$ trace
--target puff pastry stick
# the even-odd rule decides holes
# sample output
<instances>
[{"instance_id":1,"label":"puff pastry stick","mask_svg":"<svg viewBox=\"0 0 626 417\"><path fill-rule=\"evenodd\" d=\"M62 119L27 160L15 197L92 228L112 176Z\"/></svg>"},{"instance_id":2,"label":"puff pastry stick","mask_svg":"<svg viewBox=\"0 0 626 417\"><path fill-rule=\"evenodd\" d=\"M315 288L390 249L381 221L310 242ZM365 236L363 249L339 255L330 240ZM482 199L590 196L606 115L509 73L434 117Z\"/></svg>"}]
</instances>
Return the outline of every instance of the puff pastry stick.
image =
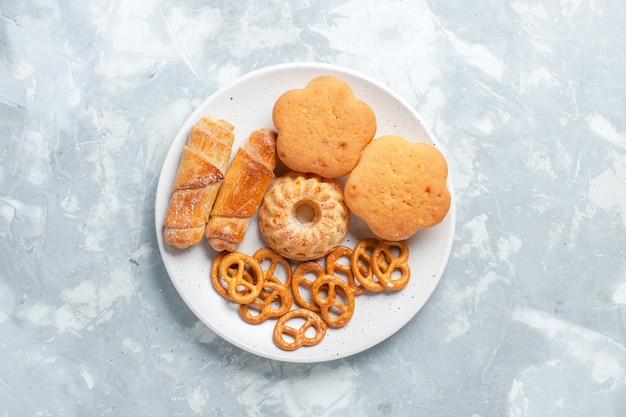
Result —
<instances>
[{"instance_id":1,"label":"puff pastry stick","mask_svg":"<svg viewBox=\"0 0 626 417\"><path fill-rule=\"evenodd\" d=\"M217 251L234 251L245 236L252 216L257 212L265 193L274 177L274 169L277 163L276 146L277 132L266 128L253 131L246 142L235 155L227 171L223 184L220 189L208 222L205 235L209 241L210 245Z\"/></svg>"},{"instance_id":2,"label":"puff pastry stick","mask_svg":"<svg viewBox=\"0 0 626 417\"><path fill-rule=\"evenodd\" d=\"M234 140L234 126L223 120L219 120L209 117L204 117L191 128L188 141L183 150L168 209L164 222L164 241L173 247L184 248L199 243L203 237L210 212L213 206L219 189L223 181L226 168L229 161Z\"/></svg>"}]
</instances>

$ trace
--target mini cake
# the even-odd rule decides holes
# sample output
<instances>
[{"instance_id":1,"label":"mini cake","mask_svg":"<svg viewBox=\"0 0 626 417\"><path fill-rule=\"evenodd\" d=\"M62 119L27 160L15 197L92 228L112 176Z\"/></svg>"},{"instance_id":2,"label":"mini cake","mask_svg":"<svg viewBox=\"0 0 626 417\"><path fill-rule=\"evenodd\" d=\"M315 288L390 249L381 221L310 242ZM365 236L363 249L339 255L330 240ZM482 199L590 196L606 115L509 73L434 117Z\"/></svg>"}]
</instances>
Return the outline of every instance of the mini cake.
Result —
<instances>
[{"instance_id":1,"label":"mini cake","mask_svg":"<svg viewBox=\"0 0 626 417\"><path fill-rule=\"evenodd\" d=\"M321 258L338 247L348 230L349 214L341 188L334 180L326 179L314 174L305 174L292 172L276 179L267 192L259 211L259 224L261 232L270 247L284 257L301 261Z\"/></svg>"}]
</instances>

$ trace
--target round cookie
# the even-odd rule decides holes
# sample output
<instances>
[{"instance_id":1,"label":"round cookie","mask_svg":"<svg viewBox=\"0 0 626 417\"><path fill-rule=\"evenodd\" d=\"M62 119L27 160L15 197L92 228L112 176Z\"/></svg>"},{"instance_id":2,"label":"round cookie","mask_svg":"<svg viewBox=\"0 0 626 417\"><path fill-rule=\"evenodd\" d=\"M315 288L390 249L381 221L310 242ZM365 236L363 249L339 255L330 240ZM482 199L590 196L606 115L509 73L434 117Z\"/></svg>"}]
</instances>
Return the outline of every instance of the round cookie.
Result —
<instances>
[{"instance_id":1,"label":"round cookie","mask_svg":"<svg viewBox=\"0 0 626 417\"><path fill-rule=\"evenodd\" d=\"M312 80L302 89L293 89L282 94L275 103L272 115L274 124L278 132L277 145L278 156L285 165L294 171L313 173L326 178L336 178L350 173L357 163L364 147L371 142L376 132L376 117L371 107L356 97L348 84L339 78L332 76L320 76Z\"/></svg>"},{"instance_id":2,"label":"round cookie","mask_svg":"<svg viewBox=\"0 0 626 417\"><path fill-rule=\"evenodd\" d=\"M441 222L449 210L451 199L446 183L448 171L446 160L438 149L429 144L410 142L401 137L389 135L376 138L365 148L357 165L348 177L344 191L346 203L354 215L365 221L375 235L382 239L396 241L407 239L421 229L433 226Z\"/></svg>"}]
</instances>

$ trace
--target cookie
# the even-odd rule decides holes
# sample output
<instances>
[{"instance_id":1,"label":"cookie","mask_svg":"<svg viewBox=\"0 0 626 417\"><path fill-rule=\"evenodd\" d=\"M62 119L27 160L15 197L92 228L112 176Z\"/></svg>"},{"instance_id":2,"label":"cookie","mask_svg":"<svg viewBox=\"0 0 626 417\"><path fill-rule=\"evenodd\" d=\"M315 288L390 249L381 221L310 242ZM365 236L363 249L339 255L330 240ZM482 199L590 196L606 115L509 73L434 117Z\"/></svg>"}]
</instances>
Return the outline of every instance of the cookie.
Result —
<instances>
[{"instance_id":1,"label":"cookie","mask_svg":"<svg viewBox=\"0 0 626 417\"><path fill-rule=\"evenodd\" d=\"M302 89L293 89L282 94L274 104L272 116L275 127L278 132L277 145L278 158L289 168L295 171L316 174L326 178L335 178L349 174L356 165L362 151L372 140L376 132L376 117L371 107L355 96L351 88L345 81L333 76L321 76L312 80Z\"/></svg>"},{"instance_id":2,"label":"cookie","mask_svg":"<svg viewBox=\"0 0 626 417\"><path fill-rule=\"evenodd\" d=\"M430 144L410 142L399 136L390 136L376 138L365 148L357 165L347 179L344 192L346 204L354 215L365 221L375 235L382 239L396 241L407 239L421 229L431 227L441 222L445 217L450 207L451 197L446 185L448 170L446 160L439 150Z\"/></svg>"}]
</instances>

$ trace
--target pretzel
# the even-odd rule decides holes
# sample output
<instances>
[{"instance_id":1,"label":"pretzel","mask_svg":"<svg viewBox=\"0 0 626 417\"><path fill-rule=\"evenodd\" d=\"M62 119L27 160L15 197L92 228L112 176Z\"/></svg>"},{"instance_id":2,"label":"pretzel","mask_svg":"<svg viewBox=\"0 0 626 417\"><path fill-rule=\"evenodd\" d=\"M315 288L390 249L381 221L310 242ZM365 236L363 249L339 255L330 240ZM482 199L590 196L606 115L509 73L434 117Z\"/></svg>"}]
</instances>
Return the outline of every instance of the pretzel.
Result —
<instances>
[{"instance_id":1,"label":"pretzel","mask_svg":"<svg viewBox=\"0 0 626 417\"><path fill-rule=\"evenodd\" d=\"M269 265L267 269L264 269L264 276L265 282L272 281L287 288L290 288L292 277L292 270L290 262L285 258L270 248L266 247L262 247L254 253L253 258L263 267L266 261L269 261ZM284 274L283 281L278 277L276 273L277 268L281 269Z\"/></svg>"},{"instance_id":2,"label":"pretzel","mask_svg":"<svg viewBox=\"0 0 626 417\"><path fill-rule=\"evenodd\" d=\"M325 274L324 268L314 261L308 261L299 264L294 270L293 273L291 285L294 300L299 306L310 310L316 312L320 311L319 307L314 302L310 296L308 300L302 295L301 287L308 287L309 291L312 288L314 280L309 280L306 275L310 273L314 274L316 278Z\"/></svg>"},{"instance_id":3,"label":"pretzel","mask_svg":"<svg viewBox=\"0 0 626 417\"><path fill-rule=\"evenodd\" d=\"M318 277L314 282L312 288L313 299L320 309L320 314L328 326L335 328L343 327L351 318L354 312L355 304L353 289L344 281L332 275L325 274Z\"/></svg>"},{"instance_id":4,"label":"pretzel","mask_svg":"<svg viewBox=\"0 0 626 417\"><path fill-rule=\"evenodd\" d=\"M228 297L232 300L240 304L246 304L251 302L258 297L263 288L264 280L264 273L259 263L250 256L244 253L238 252L232 252L224 255L218 267L220 279L227 283Z\"/></svg>"},{"instance_id":5,"label":"pretzel","mask_svg":"<svg viewBox=\"0 0 626 417\"><path fill-rule=\"evenodd\" d=\"M271 281L265 281L264 288L259 297L248 304L241 304L239 308L240 315L244 321L253 324L258 324L265 321L270 318L279 317L285 314L291 307L293 303L293 297L289 288ZM278 308L274 308L273 303L278 303ZM252 313L252 310L256 311L256 314Z\"/></svg>"},{"instance_id":6,"label":"pretzel","mask_svg":"<svg viewBox=\"0 0 626 417\"><path fill-rule=\"evenodd\" d=\"M279 348L292 351L302 346L311 346L317 344L325 337L328 327L338 328L346 325L353 316L355 308L355 296L366 291L400 290L408 284L410 278L409 249L405 241L396 242L372 238L366 238L359 241L354 249L343 246L338 247L326 256L325 269L316 261L301 262L292 272L290 261L266 246L258 250L252 256L239 252L220 252L214 258L211 267L211 281L216 291L225 298L239 303L239 313L243 320L252 324L261 323L271 318L278 318L273 331L273 340ZM300 326L294 326L287 324L293 320L292 324L300 321ZM341 258L349 259L348 263L339 261ZM291 310L294 300L297 306Z\"/></svg>"},{"instance_id":7,"label":"pretzel","mask_svg":"<svg viewBox=\"0 0 626 417\"><path fill-rule=\"evenodd\" d=\"M385 288L382 283L378 281L373 271L372 264L372 257L371 255L377 246L378 246L379 240L375 238L365 238L358 242L352 253L351 262L351 267L354 277L362 286L371 291L376 292L382 292Z\"/></svg>"},{"instance_id":8,"label":"pretzel","mask_svg":"<svg viewBox=\"0 0 626 417\"><path fill-rule=\"evenodd\" d=\"M279 317L274 328L273 339L276 345L282 349L291 351L303 346L312 346L320 342L326 334L327 326L320 316L320 315L305 308L296 308ZM287 324L291 319L301 319L305 321L298 327L292 327ZM311 327L315 330L314 336L307 336ZM291 341L285 340L285 334Z\"/></svg>"},{"instance_id":9,"label":"pretzel","mask_svg":"<svg viewBox=\"0 0 626 417\"><path fill-rule=\"evenodd\" d=\"M410 268L408 264L409 250L407 244L402 241L393 241L381 240L372 253L371 259L374 260L371 264L373 272L385 288L392 290L399 290L403 288L408 284L410 277ZM399 253L397 256L393 250L394 247L399 249ZM400 276L395 272L399 270Z\"/></svg>"},{"instance_id":10,"label":"pretzel","mask_svg":"<svg viewBox=\"0 0 626 417\"><path fill-rule=\"evenodd\" d=\"M211 281L216 292L223 297L230 300L228 293L228 284L221 280L219 272L219 266L223 258L229 252L223 251L217 254L213 260L211 267Z\"/></svg>"},{"instance_id":11,"label":"pretzel","mask_svg":"<svg viewBox=\"0 0 626 417\"><path fill-rule=\"evenodd\" d=\"M365 292L366 288L357 281L355 281L351 266L351 259L353 251L351 248L344 246L339 246L327 255L326 260L326 273L330 275L338 276L338 272L345 277L346 281L353 291L355 295L359 295ZM344 264L340 262L340 258L347 258L348 263Z\"/></svg>"}]
</instances>

